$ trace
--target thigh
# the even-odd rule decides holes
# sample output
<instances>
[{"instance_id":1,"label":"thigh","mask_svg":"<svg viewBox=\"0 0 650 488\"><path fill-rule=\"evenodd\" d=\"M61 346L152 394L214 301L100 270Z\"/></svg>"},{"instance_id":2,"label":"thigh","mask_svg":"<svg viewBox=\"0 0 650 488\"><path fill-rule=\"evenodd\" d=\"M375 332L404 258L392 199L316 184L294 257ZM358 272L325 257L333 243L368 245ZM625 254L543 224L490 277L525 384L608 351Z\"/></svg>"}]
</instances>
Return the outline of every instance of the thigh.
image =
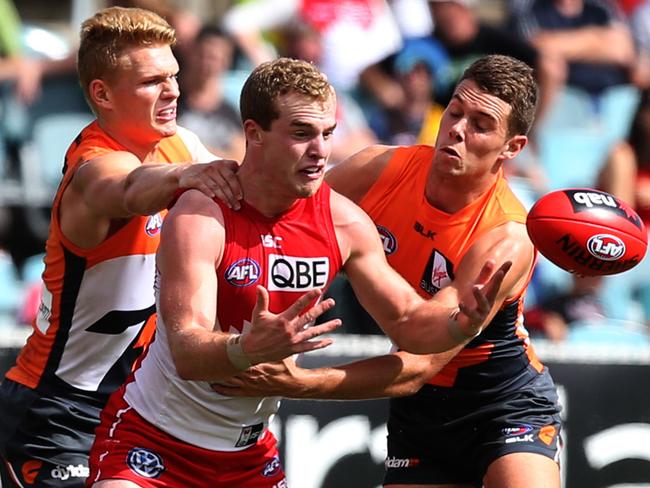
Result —
<instances>
[{"instance_id":1,"label":"thigh","mask_svg":"<svg viewBox=\"0 0 650 488\"><path fill-rule=\"evenodd\" d=\"M500 488L504 487L513 488L560 488L560 478L559 465L550 458L543 455L532 453L513 453L499 458L490 464L484 479L484 488Z\"/></svg>"},{"instance_id":2,"label":"thigh","mask_svg":"<svg viewBox=\"0 0 650 488\"><path fill-rule=\"evenodd\" d=\"M38 396L31 390L14 383L5 387L11 389L3 392L1 413L14 412L5 418L12 429L3 433L2 452L5 462L3 475L3 483L7 477L18 486L28 486L78 488L84 487L88 471L88 453L94 437L94 429L98 422L98 409L55 396L50 397ZM12 393L13 398L5 397L8 392Z\"/></svg>"}]
</instances>

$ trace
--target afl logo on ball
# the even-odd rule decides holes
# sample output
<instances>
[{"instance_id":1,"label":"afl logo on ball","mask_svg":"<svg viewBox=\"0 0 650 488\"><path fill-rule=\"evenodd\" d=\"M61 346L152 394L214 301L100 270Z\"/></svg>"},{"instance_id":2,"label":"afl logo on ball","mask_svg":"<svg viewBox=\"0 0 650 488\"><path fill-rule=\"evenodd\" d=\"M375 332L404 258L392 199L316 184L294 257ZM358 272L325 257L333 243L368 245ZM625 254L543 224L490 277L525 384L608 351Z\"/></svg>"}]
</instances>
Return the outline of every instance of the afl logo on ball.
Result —
<instances>
[{"instance_id":1,"label":"afl logo on ball","mask_svg":"<svg viewBox=\"0 0 650 488\"><path fill-rule=\"evenodd\" d=\"M231 264L226 271L225 278L227 282L234 286L241 287L245 287L257 282L260 276L260 267L257 262L249 258L242 258Z\"/></svg>"},{"instance_id":2,"label":"afl logo on ball","mask_svg":"<svg viewBox=\"0 0 650 488\"><path fill-rule=\"evenodd\" d=\"M385 254L389 255L393 253L397 250L397 242L395 238L389 230L383 226L377 225L377 229L380 236Z\"/></svg>"},{"instance_id":3,"label":"afl logo on ball","mask_svg":"<svg viewBox=\"0 0 650 488\"><path fill-rule=\"evenodd\" d=\"M606 261L614 261L622 257L625 253L626 248L625 244L622 240L615 236L607 234L600 234L590 237L587 243L587 248L590 254L599 259Z\"/></svg>"},{"instance_id":4,"label":"afl logo on ball","mask_svg":"<svg viewBox=\"0 0 650 488\"><path fill-rule=\"evenodd\" d=\"M146 222L145 227L145 232L151 237L158 235L162 227L163 221L162 217L158 212L157 214L149 216Z\"/></svg>"}]
</instances>

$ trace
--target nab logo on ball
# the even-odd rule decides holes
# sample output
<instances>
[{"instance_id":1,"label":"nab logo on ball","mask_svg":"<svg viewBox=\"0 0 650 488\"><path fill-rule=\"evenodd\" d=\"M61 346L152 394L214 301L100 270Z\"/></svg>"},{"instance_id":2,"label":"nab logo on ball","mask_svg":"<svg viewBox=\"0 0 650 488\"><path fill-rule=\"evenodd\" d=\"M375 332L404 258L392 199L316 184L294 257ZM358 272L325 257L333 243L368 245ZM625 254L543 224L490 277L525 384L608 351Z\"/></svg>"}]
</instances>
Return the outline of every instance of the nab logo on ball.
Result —
<instances>
[{"instance_id":1,"label":"nab logo on ball","mask_svg":"<svg viewBox=\"0 0 650 488\"><path fill-rule=\"evenodd\" d=\"M268 257L268 278L267 282L269 291L290 291L301 292L316 288L321 288L328 282L329 274L329 259L326 257L296 257L270 254Z\"/></svg>"},{"instance_id":2,"label":"nab logo on ball","mask_svg":"<svg viewBox=\"0 0 650 488\"><path fill-rule=\"evenodd\" d=\"M594 190L589 191L573 190L567 190L566 193L570 198L575 212L591 211L595 209L603 209L614 213L630 222L638 228L642 227L641 218L628 208L620 205L618 200L613 196L607 193Z\"/></svg>"},{"instance_id":3,"label":"nab logo on ball","mask_svg":"<svg viewBox=\"0 0 650 488\"><path fill-rule=\"evenodd\" d=\"M624 242L615 236L607 234L599 234L591 237L587 243L587 248L594 257L607 261L614 261L622 257L625 253L626 248Z\"/></svg>"},{"instance_id":4,"label":"nab logo on ball","mask_svg":"<svg viewBox=\"0 0 650 488\"><path fill-rule=\"evenodd\" d=\"M397 243L396 239L390 231L386 228L377 224L377 229L380 236L385 254L389 255L393 253L397 250Z\"/></svg>"},{"instance_id":5,"label":"nab logo on ball","mask_svg":"<svg viewBox=\"0 0 650 488\"><path fill-rule=\"evenodd\" d=\"M259 264L255 261L249 258L242 258L231 264L227 269L225 275L226 282L238 287L244 287L249 286L258 281L261 273Z\"/></svg>"}]
</instances>

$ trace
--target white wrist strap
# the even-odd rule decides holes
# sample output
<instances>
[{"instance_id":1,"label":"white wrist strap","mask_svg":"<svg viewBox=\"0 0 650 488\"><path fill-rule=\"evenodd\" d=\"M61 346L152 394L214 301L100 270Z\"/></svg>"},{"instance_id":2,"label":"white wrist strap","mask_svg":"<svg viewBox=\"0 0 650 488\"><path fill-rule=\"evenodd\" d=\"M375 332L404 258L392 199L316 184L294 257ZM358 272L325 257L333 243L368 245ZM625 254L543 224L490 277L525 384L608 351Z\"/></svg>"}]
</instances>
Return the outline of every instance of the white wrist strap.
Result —
<instances>
[{"instance_id":1,"label":"white wrist strap","mask_svg":"<svg viewBox=\"0 0 650 488\"><path fill-rule=\"evenodd\" d=\"M229 360L235 368L241 371L251 368L252 364L242 349L241 340L241 334L231 334L226 341L226 352Z\"/></svg>"}]
</instances>

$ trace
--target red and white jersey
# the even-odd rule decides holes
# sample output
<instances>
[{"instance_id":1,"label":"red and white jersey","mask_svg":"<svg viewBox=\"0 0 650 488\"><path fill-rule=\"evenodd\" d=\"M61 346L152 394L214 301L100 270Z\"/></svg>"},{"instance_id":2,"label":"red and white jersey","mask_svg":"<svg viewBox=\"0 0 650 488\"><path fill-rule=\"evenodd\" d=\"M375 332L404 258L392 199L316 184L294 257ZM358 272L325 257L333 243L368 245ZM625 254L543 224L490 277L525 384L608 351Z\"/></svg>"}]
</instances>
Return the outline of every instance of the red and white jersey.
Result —
<instances>
[{"instance_id":1,"label":"red and white jersey","mask_svg":"<svg viewBox=\"0 0 650 488\"><path fill-rule=\"evenodd\" d=\"M16 365L7 374L7 378L43 392L60 391L64 389L81 390L96 396L101 401L121 385L131 371L135 360L150 340L155 326L155 301L153 287L155 272L155 255L165 211L149 216L135 216L125 220L125 224L94 248L80 248L68 240L61 230L59 216L61 199L77 168L85 162L111 152L128 150L108 135L95 121L82 130L66 153L62 180L53 202L50 231L46 245L45 270L43 274L42 299L32 334L18 357ZM206 161L215 159L191 132L179 128L178 134L161 140L153 159L160 162Z\"/></svg>"},{"instance_id":2,"label":"red and white jersey","mask_svg":"<svg viewBox=\"0 0 650 488\"><path fill-rule=\"evenodd\" d=\"M256 299L256 285L262 285L269 291L271 312L278 313L284 310L306 291L316 288L326 288L341 266L341 258L330 210L330 188L325 183L313 197L299 200L285 213L275 218L267 218L245 203L240 211L234 212L218 201L224 213L226 241L222 260L217 268L218 280L217 315L221 330L235 333L248 329ZM207 382L182 380L177 373L171 356L163 320L159 318L155 339L134 375L134 380L126 385L125 400L145 419L163 431L190 444L213 450L228 451L243 449L256 443L279 407L280 397L256 398L232 398L216 394Z\"/></svg>"}]
</instances>

